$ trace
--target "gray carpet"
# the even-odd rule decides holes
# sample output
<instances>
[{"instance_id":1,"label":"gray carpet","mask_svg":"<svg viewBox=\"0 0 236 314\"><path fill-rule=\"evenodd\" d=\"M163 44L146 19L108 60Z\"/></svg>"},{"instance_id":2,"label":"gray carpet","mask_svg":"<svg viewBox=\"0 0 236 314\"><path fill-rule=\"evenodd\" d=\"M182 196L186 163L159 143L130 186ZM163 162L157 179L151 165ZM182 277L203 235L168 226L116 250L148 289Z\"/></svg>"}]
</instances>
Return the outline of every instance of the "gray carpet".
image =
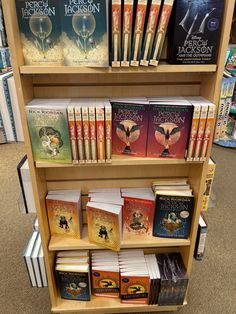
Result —
<instances>
[{"instance_id":1,"label":"gray carpet","mask_svg":"<svg viewBox=\"0 0 236 314\"><path fill-rule=\"evenodd\" d=\"M235 185L236 179L236 151L215 147L212 154L217 164L217 170L214 185L214 192L217 197L216 206L208 211L209 225L205 258L202 262L194 262L188 296L188 305L178 312L182 314L210 313L217 314L236 314L236 229L234 224L236 217L235 199L236 193ZM17 313L32 314L50 313L50 303L47 289L41 289L31 288L22 257L22 253L32 229L34 215L21 215L17 207L17 201L20 191L16 169L17 165L24 153L24 144L10 144L8 145L0 145L0 177L1 181L0 190L1 239L0 262L0 313L9 314Z\"/></svg>"}]
</instances>

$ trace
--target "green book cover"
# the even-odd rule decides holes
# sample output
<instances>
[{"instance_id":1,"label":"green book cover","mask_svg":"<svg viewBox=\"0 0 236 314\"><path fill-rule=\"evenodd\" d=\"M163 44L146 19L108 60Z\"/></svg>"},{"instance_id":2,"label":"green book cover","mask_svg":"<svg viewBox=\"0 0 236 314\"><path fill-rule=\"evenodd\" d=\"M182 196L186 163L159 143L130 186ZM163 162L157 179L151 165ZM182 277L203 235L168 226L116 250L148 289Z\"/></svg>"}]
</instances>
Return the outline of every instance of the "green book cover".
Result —
<instances>
[{"instance_id":1,"label":"green book cover","mask_svg":"<svg viewBox=\"0 0 236 314\"><path fill-rule=\"evenodd\" d=\"M63 106L52 106L49 108L45 106L39 105L32 105L26 107L26 112L28 125L31 141L32 148L35 161L40 162L68 163L72 163L71 149L68 125L67 112L66 105L63 109Z\"/></svg>"}]
</instances>

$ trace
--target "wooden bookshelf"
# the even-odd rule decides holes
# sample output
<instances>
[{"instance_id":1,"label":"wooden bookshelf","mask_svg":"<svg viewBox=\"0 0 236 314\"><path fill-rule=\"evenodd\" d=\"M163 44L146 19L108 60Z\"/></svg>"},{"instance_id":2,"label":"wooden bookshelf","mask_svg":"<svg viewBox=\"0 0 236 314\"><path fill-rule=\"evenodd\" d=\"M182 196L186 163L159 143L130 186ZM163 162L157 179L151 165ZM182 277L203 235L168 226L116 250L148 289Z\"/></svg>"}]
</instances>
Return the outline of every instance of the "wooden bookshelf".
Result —
<instances>
[{"instance_id":1,"label":"wooden bookshelf","mask_svg":"<svg viewBox=\"0 0 236 314\"><path fill-rule=\"evenodd\" d=\"M21 114L25 141L38 217L49 287L50 298L53 312L100 313L148 312L177 310L179 307L166 307L126 304L114 299L93 298L88 302L69 301L61 299L57 287L54 268L56 250L64 249L98 249L87 240L86 229L81 240L69 239L64 240L57 237L51 237L48 222L45 198L49 189L80 189L85 198L89 188L104 187L149 187L154 179L162 177L188 177L195 196L195 202L189 239L183 240L154 238L147 241L122 241L122 248L133 248L142 247L153 252L174 250L180 252L183 258L188 274L191 275L193 255L203 194L211 147L206 161L201 163L188 163L183 160L172 160L144 158L114 157L111 165L91 165L79 166L44 163L34 163L25 112L25 105L34 98L59 98L92 97L167 96L203 96L218 106L222 78L235 1L231 0L225 0L225 7L217 63L216 65L171 65L163 63L156 67L122 69L102 68L87 68L56 66L25 66L22 52L15 5L15 0L2 0L13 68Z\"/></svg>"}]
</instances>

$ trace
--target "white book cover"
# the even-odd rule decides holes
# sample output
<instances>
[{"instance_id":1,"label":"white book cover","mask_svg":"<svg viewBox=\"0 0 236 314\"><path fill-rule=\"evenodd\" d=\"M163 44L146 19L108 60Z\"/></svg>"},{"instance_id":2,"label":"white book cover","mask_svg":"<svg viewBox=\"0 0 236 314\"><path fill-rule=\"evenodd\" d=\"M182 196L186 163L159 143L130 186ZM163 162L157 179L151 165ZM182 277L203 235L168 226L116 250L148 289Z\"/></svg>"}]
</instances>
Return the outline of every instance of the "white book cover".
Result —
<instances>
[{"instance_id":1,"label":"white book cover","mask_svg":"<svg viewBox=\"0 0 236 314\"><path fill-rule=\"evenodd\" d=\"M32 265L31 255L35 245L35 243L39 233L36 231L34 231L31 236L30 238L23 254L28 272L31 281L31 285L34 287L38 286L37 285L36 282L36 278L34 272L33 263Z\"/></svg>"}]
</instances>

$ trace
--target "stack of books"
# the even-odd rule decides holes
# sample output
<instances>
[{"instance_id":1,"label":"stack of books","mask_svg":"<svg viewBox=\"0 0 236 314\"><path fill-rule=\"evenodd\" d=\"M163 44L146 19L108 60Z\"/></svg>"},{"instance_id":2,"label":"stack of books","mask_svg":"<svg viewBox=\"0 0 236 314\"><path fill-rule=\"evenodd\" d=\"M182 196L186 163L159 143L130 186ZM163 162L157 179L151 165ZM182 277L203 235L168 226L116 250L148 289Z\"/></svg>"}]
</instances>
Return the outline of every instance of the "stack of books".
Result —
<instances>
[{"instance_id":1,"label":"stack of books","mask_svg":"<svg viewBox=\"0 0 236 314\"><path fill-rule=\"evenodd\" d=\"M158 297L160 289L160 272L157 260L155 254L145 254L145 257L148 270L150 278L150 287L148 303L150 305L158 304Z\"/></svg>"}]
</instances>

